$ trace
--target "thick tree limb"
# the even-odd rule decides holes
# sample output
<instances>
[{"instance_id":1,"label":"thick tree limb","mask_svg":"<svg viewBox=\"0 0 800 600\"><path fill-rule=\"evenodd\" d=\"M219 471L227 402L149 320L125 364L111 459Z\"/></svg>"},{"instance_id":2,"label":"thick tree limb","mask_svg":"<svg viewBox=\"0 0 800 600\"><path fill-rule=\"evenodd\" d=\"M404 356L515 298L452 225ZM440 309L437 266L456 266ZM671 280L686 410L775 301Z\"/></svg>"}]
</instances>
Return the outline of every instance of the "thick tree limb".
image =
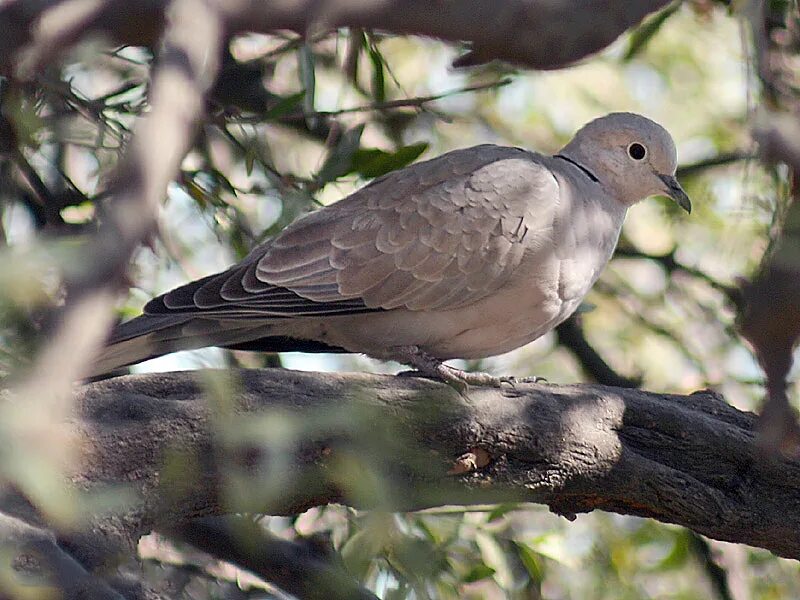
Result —
<instances>
[{"instance_id":1,"label":"thick tree limb","mask_svg":"<svg viewBox=\"0 0 800 600\"><path fill-rule=\"evenodd\" d=\"M109 483L126 482L137 490L140 499L125 513L96 525L103 533L133 540L154 528L168 528L197 516L256 511L289 515L315 505L334 502L391 510L412 510L444 504L524 501L548 504L553 511L567 516L596 509L649 517L686 526L709 537L767 548L780 555L800 558L800 461L762 457L756 443L755 416L732 408L711 391L679 396L600 386L523 385L513 390L473 389L465 399L445 385L426 380L369 375L314 374L279 370L204 373L200 376L212 385L202 386L197 374L178 373L123 377L88 385L77 393L78 414L68 428L82 440L86 458L71 480L87 491ZM483 460L457 460L468 452Z\"/></svg>"},{"instance_id":2,"label":"thick tree limb","mask_svg":"<svg viewBox=\"0 0 800 600\"><path fill-rule=\"evenodd\" d=\"M404 0L388 2L366 2L362 0L292 0L277 2L258 0L214 0L213 4L223 13L229 33L273 31L279 29L290 29L303 33L313 29L349 26L434 37L449 41L469 41L474 46L467 62L499 59L540 69L560 68L604 48L650 13L666 6L671 0L599 0L584 8L566 0L463 0L456 2L421 0ZM51 59L55 53L91 32L104 32L124 43L152 45L161 32L167 0L152 0L133 2L126 0L97 0L91 3L62 0L10 0L0 10L0 74L8 74L20 58L19 51L24 50L23 71L30 72Z\"/></svg>"},{"instance_id":3,"label":"thick tree limb","mask_svg":"<svg viewBox=\"0 0 800 600\"><path fill-rule=\"evenodd\" d=\"M124 600L123 596L102 581L88 573L83 566L58 545L55 538L51 532L31 525L12 516L0 513L0 554L3 558L0 562L0 594L9 593L14 597L28 597L37 590L44 596L54 593L67 600L76 600L80 598L94 598L98 600ZM13 557L13 565L5 563L8 557Z\"/></svg>"}]
</instances>

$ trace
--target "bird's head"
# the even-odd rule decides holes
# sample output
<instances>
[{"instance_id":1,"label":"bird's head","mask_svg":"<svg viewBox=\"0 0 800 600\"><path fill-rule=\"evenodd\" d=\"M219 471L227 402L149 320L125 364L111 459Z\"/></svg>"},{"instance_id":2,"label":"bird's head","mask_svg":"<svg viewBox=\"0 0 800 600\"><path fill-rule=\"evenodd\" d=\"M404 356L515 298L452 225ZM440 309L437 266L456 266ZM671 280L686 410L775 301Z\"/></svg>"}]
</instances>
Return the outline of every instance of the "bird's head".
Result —
<instances>
[{"instance_id":1,"label":"bird's head","mask_svg":"<svg viewBox=\"0 0 800 600\"><path fill-rule=\"evenodd\" d=\"M574 137L559 153L582 166L594 174L615 198L628 206L652 195L665 195L671 198L684 210L691 212L691 201L676 179L677 157L675 145L670 135L664 128L648 118L632 113L613 113L591 121L579 130Z\"/></svg>"}]
</instances>

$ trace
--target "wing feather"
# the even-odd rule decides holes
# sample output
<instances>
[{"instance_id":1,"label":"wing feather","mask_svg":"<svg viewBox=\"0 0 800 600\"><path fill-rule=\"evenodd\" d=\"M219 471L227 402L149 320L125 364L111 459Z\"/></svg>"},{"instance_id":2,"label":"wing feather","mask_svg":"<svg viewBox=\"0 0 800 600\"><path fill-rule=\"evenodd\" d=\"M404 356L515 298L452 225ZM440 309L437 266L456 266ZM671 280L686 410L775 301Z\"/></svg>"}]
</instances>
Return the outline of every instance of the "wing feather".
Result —
<instances>
[{"instance_id":1,"label":"wing feather","mask_svg":"<svg viewBox=\"0 0 800 600\"><path fill-rule=\"evenodd\" d=\"M412 310L447 310L474 303L503 286L519 265L526 247L537 245L538 232L549 230L558 201L558 184L547 166L548 159L519 149L486 145L453 152L382 177L341 201L303 217L251 253L243 262L224 272L171 291L147 305L153 314L194 311L234 318L311 316L406 308Z\"/></svg>"}]
</instances>

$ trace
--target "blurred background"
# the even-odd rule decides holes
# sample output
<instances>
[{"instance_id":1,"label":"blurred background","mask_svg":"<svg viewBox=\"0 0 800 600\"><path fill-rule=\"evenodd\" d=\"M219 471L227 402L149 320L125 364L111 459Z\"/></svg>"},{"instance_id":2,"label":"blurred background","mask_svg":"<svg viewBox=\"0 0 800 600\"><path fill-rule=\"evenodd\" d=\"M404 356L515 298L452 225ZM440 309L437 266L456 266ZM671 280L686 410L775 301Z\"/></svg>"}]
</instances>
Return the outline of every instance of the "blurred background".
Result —
<instances>
[{"instance_id":1,"label":"blurred background","mask_svg":"<svg viewBox=\"0 0 800 600\"><path fill-rule=\"evenodd\" d=\"M664 125L676 140L681 167L678 176L694 203L691 217L665 199L651 199L630 210L618 252L574 320L533 344L502 356L458 365L501 375L538 375L554 383L610 380L575 349L585 340L613 375L653 391L684 393L711 386L739 409L756 410L764 394L762 374L750 350L734 330L736 278L753 273L770 241L770 230L789 197L788 170L757 162L749 133L766 95L753 62L750 32L741 15L723 2L692 0L671 5L598 55L557 72L533 72L493 63L462 71L449 66L463 50L437 41L346 29L305 40L292 34L235 38L210 98L208 118L160 211L158 236L136 255L129 296L119 305L119 318L135 317L149 298L191 279L222 270L302 213L336 201L381 174L453 149L488 142L554 153L588 120L615 110L641 113ZM317 507L295 518L260 517L261 525L284 539L321 536L333 543L350 571L382 598L717 599L780 599L800 595L800 568L765 551L707 540L684 529L635 518L595 512L570 523L538 506L445 507L411 514L362 513L340 506ZM82 43L40 81L36 90L0 87L2 112L14 127L22 156L0 162L0 376L10 381L29 364L43 338L42 315L59 302L58 271L69 267L82 238L96 228L96 206L138 115L147 110L147 80L153 55L140 47L109 48L98 41ZM232 597L234 587L247 597L283 597L267 583L153 534L139 544L147 575L155 581L181 573L186 598ZM396 372L404 367L359 356L291 353L271 356L207 349L171 355L132 367L137 372L228 366L281 366L298 370ZM794 2L771 2L778 30L796 19ZM47 208L36 197L36 178L57 200Z\"/></svg>"}]
</instances>

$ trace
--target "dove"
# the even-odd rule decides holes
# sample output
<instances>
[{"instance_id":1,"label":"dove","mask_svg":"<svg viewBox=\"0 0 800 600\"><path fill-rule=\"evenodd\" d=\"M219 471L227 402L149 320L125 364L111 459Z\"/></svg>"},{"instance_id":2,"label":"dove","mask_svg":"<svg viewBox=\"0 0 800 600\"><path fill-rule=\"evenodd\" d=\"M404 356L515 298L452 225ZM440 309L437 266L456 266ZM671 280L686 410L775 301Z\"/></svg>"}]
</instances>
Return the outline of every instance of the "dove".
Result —
<instances>
[{"instance_id":1,"label":"dove","mask_svg":"<svg viewBox=\"0 0 800 600\"><path fill-rule=\"evenodd\" d=\"M671 135L654 121L634 113L612 113L589 122L556 155L548 156L523 149L486 144L458 150L386 174L339 201L301 217L225 271L188 283L149 301L141 316L116 326L93 368L94 375L176 351L209 346L246 350L362 353L381 360L394 360L455 385L500 385L507 378L462 371L443 362L450 359L480 359L514 350L546 334L575 311L613 255L628 208L651 195L665 195L690 213L691 201L676 179L677 153Z\"/></svg>"}]
</instances>

